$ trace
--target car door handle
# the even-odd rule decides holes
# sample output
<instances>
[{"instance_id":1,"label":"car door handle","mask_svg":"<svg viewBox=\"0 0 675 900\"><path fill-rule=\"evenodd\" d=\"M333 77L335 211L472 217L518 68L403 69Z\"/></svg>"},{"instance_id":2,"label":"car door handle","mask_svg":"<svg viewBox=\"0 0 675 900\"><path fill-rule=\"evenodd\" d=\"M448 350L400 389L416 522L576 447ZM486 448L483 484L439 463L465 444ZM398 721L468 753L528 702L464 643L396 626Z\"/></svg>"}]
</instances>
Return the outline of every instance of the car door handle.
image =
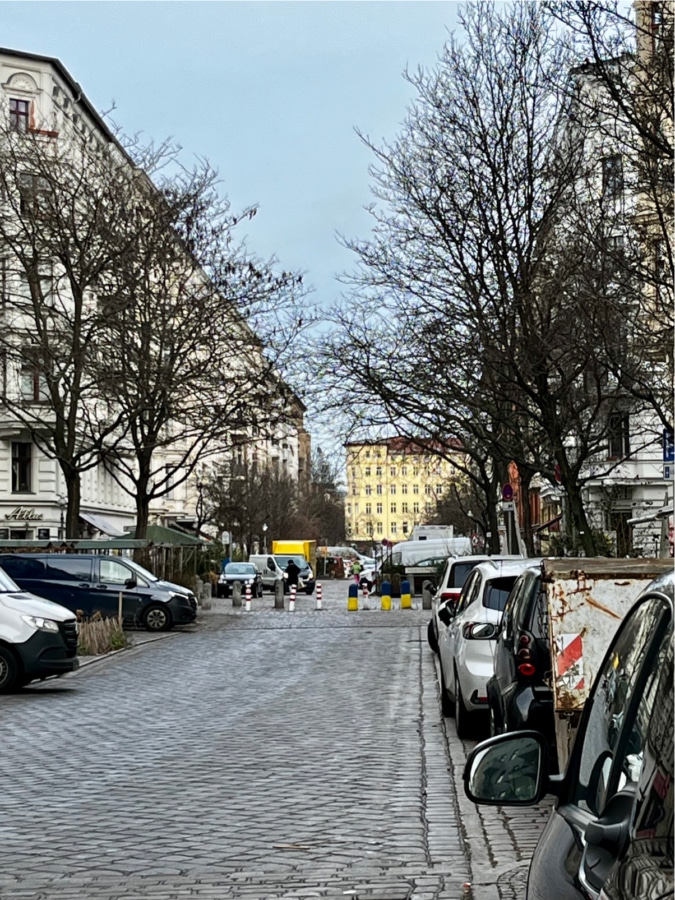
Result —
<instances>
[{"instance_id":1,"label":"car door handle","mask_svg":"<svg viewBox=\"0 0 675 900\"><path fill-rule=\"evenodd\" d=\"M98 590L107 590L107 585L103 584L97 584L93 586L95 587L94 588ZM86 585L84 586L89 586L87 585Z\"/></svg>"}]
</instances>

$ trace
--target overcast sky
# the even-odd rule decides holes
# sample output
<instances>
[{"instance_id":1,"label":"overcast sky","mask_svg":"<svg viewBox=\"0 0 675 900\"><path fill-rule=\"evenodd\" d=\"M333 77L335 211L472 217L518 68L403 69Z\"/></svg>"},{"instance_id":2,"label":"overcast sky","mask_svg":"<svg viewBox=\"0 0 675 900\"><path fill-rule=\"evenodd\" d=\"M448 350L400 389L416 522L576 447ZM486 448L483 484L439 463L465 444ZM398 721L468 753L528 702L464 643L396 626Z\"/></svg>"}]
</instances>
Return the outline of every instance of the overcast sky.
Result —
<instances>
[{"instance_id":1,"label":"overcast sky","mask_svg":"<svg viewBox=\"0 0 675 900\"><path fill-rule=\"evenodd\" d=\"M330 304L339 289L333 276L351 266L352 258L335 240L336 231L351 237L365 237L371 224L362 207L370 201L368 167L373 158L355 135L355 126L377 140L395 137L414 92L401 75L406 67L433 67L455 21L457 2L226 2L4 2L0 3L0 43L8 48L58 57L98 110L117 104L114 119L123 130L159 140L172 136L188 154L206 156L219 171L234 209L259 204L259 214L247 227L249 250L264 258L277 256L283 268L308 272L305 281L316 288L315 300Z\"/></svg>"},{"instance_id":2,"label":"overcast sky","mask_svg":"<svg viewBox=\"0 0 675 900\"><path fill-rule=\"evenodd\" d=\"M456 23L458 2L350 2L163 2L55 2L0 2L0 44L9 48L58 58L99 112L116 106L113 118L125 133L159 141L171 137L181 145L187 159L203 155L218 169L234 211L255 203L259 214L245 226L249 251L266 260L275 255L283 268L306 272L305 283L316 289L312 299L324 305L332 304L341 290L334 276L352 267L354 258L337 243L336 232L352 238L367 236L372 222L363 207L370 202L368 167L374 160L355 133L355 127L378 142L396 137L415 92L402 76L405 69L432 68Z\"/></svg>"}]
</instances>

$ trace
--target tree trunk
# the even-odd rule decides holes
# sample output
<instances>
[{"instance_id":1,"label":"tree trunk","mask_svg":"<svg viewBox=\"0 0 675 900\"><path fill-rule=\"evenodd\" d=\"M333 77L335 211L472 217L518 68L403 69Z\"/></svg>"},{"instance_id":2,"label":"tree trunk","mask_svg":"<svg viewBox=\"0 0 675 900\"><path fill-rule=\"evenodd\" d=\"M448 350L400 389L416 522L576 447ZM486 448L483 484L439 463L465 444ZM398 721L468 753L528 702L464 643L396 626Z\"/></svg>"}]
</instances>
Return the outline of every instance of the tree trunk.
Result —
<instances>
[{"instance_id":1,"label":"tree trunk","mask_svg":"<svg viewBox=\"0 0 675 900\"><path fill-rule=\"evenodd\" d=\"M64 476L67 494L67 505L64 522L64 537L68 539L77 539L79 536L79 517L81 493L81 485L79 472L61 464L61 468Z\"/></svg>"},{"instance_id":2,"label":"tree trunk","mask_svg":"<svg viewBox=\"0 0 675 900\"><path fill-rule=\"evenodd\" d=\"M591 528L588 521L582 499L580 490L575 480L571 485L566 486L566 491L569 517L573 532L573 536L578 537L579 542L587 557L597 557L597 553Z\"/></svg>"},{"instance_id":3,"label":"tree trunk","mask_svg":"<svg viewBox=\"0 0 675 900\"><path fill-rule=\"evenodd\" d=\"M530 490L531 476L524 476L520 474L520 504L522 512L524 541L528 557L535 557L535 553L534 540L532 532L532 526L530 502Z\"/></svg>"}]
</instances>

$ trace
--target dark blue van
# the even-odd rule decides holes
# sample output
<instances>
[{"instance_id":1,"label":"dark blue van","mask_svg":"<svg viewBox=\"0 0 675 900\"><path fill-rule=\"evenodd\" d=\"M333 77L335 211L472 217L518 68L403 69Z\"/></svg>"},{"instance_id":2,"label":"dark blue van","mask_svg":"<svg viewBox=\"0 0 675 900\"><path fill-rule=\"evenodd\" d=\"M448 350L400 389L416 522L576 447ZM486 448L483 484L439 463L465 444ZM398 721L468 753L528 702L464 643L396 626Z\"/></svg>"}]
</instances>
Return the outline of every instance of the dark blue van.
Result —
<instances>
[{"instance_id":1,"label":"dark blue van","mask_svg":"<svg viewBox=\"0 0 675 900\"><path fill-rule=\"evenodd\" d=\"M86 618L98 613L105 618L118 616L121 593L123 618L126 624L139 624L151 631L165 631L176 625L192 623L196 618L197 604L195 595L189 589L157 579L153 574L129 559L96 554L32 553L0 554L0 567L24 590L52 601Z\"/></svg>"}]
</instances>

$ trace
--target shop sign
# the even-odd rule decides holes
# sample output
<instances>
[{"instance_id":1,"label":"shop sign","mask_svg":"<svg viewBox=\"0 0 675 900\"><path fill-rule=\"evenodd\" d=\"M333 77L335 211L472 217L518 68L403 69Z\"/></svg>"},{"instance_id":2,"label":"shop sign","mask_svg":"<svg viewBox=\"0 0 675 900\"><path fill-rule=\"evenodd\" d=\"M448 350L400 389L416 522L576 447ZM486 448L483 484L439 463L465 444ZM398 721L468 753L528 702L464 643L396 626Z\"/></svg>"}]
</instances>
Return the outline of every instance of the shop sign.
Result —
<instances>
[{"instance_id":1,"label":"shop sign","mask_svg":"<svg viewBox=\"0 0 675 900\"><path fill-rule=\"evenodd\" d=\"M38 521L43 519L43 514L36 512L35 508L32 508L17 506L9 513L5 514L5 520L28 521Z\"/></svg>"}]
</instances>

